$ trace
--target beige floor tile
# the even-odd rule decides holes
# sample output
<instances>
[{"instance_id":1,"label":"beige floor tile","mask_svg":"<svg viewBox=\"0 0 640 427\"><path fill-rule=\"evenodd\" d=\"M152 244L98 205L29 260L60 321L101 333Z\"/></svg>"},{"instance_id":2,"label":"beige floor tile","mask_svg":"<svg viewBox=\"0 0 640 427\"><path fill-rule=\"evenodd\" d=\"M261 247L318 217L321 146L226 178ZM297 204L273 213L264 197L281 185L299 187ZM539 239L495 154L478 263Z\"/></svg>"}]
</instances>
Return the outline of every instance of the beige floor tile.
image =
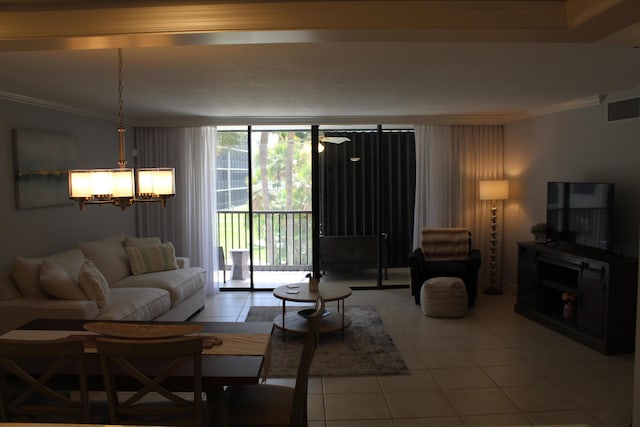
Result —
<instances>
[{"instance_id":1,"label":"beige floor tile","mask_svg":"<svg viewBox=\"0 0 640 427\"><path fill-rule=\"evenodd\" d=\"M346 420L387 419L391 417L382 393L354 393L350 394L325 394L324 397L326 420Z\"/></svg>"},{"instance_id":2,"label":"beige floor tile","mask_svg":"<svg viewBox=\"0 0 640 427\"><path fill-rule=\"evenodd\" d=\"M362 377L326 377L322 379L324 393L328 394L343 393L379 393L382 391L379 383L377 377L368 377L364 376Z\"/></svg>"},{"instance_id":3,"label":"beige floor tile","mask_svg":"<svg viewBox=\"0 0 640 427\"><path fill-rule=\"evenodd\" d=\"M477 367L477 364L466 352L458 350L452 350L450 351L432 351L420 352L418 353L427 368L432 369L462 367Z\"/></svg>"},{"instance_id":4,"label":"beige floor tile","mask_svg":"<svg viewBox=\"0 0 640 427\"><path fill-rule=\"evenodd\" d=\"M528 385L530 386L506 387L501 390L515 403L520 410L524 412L541 411L552 411L581 409L581 407L569 394L560 388L554 385Z\"/></svg>"},{"instance_id":5,"label":"beige floor tile","mask_svg":"<svg viewBox=\"0 0 640 427\"><path fill-rule=\"evenodd\" d=\"M385 393L386 400L393 418L412 418L443 417L452 416L456 415L451 406L441 391L424 391L422 392L401 392Z\"/></svg>"},{"instance_id":6,"label":"beige floor tile","mask_svg":"<svg viewBox=\"0 0 640 427\"><path fill-rule=\"evenodd\" d=\"M434 369L430 371L433 377L441 389L459 389L482 388L488 388L495 387L495 384L489 376L480 368L448 368L444 369Z\"/></svg>"},{"instance_id":7,"label":"beige floor tile","mask_svg":"<svg viewBox=\"0 0 640 427\"><path fill-rule=\"evenodd\" d=\"M429 371L425 370L414 370L408 375L395 375L383 376L377 377L383 392L387 393L396 392L403 392L426 391L437 390L438 386Z\"/></svg>"},{"instance_id":8,"label":"beige floor tile","mask_svg":"<svg viewBox=\"0 0 640 427\"><path fill-rule=\"evenodd\" d=\"M466 427L493 426L522 426L531 424L528 418L523 413L514 413L510 414L501 414L485 415L467 416L461 417L462 421Z\"/></svg>"},{"instance_id":9,"label":"beige floor tile","mask_svg":"<svg viewBox=\"0 0 640 427\"><path fill-rule=\"evenodd\" d=\"M626 384L612 381L605 382L599 381L600 382L586 383L562 384L558 385L585 408L593 408L618 407L631 409L632 405L632 400L633 388L630 384Z\"/></svg>"},{"instance_id":10,"label":"beige floor tile","mask_svg":"<svg viewBox=\"0 0 640 427\"><path fill-rule=\"evenodd\" d=\"M622 411L618 408L599 408L590 410L588 411L595 416L599 420L603 422L606 426L611 427L627 427L631 426L632 418L632 411Z\"/></svg>"},{"instance_id":11,"label":"beige floor tile","mask_svg":"<svg viewBox=\"0 0 640 427\"><path fill-rule=\"evenodd\" d=\"M324 401L322 394L309 394L307 398L307 416L309 420L325 420Z\"/></svg>"},{"instance_id":12,"label":"beige floor tile","mask_svg":"<svg viewBox=\"0 0 640 427\"><path fill-rule=\"evenodd\" d=\"M535 366L496 366L492 367L487 367L483 369L487 374L499 387L518 386L544 384L550 384L550 380Z\"/></svg>"},{"instance_id":13,"label":"beige floor tile","mask_svg":"<svg viewBox=\"0 0 640 427\"><path fill-rule=\"evenodd\" d=\"M591 414L584 410L576 410L572 411L560 411L540 412L526 413L527 417L535 424L547 425L552 424L584 424L590 427L603 427L607 426ZM623 427L623 425L619 425L618 427Z\"/></svg>"},{"instance_id":14,"label":"beige floor tile","mask_svg":"<svg viewBox=\"0 0 640 427\"><path fill-rule=\"evenodd\" d=\"M493 366L522 365L526 365L530 363L517 352L512 349L500 348L491 349L469 350L468 351L469 356L480 366L486 367Z\"/></svg>"},{"instance_id":15,"label":"beige floor tile","mask_svg":"<svg viewBox=\"0 0 640 427\"><path fill-rule=\"evenodd\" d=\"M395 419L395 427L463 427L464 425L461 420L457 417L437 417L435 418L425 418L403 419Z\"/></svg>"},{"instance_id":16,"label":"beige floor tile","mask_svg":"<svg viewBox=\"0 0 640 427\"><path fill-rule=\"evenodd\" d=\"M330 421L326 421L326 427L394 427L394 421L390 419L383 420L352 420Z\"/></svg>"},{"instance_id":17,"label":"beige floor tile","mask_svg":"<svg viewBox=\"0 0 640 427\"><path fill-rule=\"evenodd\" d=\"M515 413L519 412L518 408L513 404L509 398L498 388L491 388L488 389L443 390L443 392L450 402L455 411L459 416L480 415Z\"/></svg>"}]
</instances>

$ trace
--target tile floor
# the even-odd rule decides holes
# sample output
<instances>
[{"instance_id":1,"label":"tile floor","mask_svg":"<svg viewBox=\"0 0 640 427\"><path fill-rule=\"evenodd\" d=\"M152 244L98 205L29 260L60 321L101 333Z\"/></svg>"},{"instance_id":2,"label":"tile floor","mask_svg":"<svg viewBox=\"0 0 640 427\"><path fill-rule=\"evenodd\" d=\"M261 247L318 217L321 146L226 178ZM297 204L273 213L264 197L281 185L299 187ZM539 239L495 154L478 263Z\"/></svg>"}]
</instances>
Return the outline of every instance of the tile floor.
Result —
<instances>
[{"instance_id":1,"label":"tile floor","mask_svg":"<svg viewBox=\"0 0 640 427\"><path fill-rule=\"evenodd\" d=\"M582 424L592 426L626 427L630 425L632 407L633 355L605 356L526 319L512 311L515 297L511 292L497 296L479 295L476 306L462 319L440 319L424 317L419 306L415 305L408 289L355 290L346 305L372 305L376 307L410 370L410 375L392 376L337 378L314 378L310 381L309 407L310 427L330 427L365 426L369 427L541 425L550 424ZM199 320L220 321L244 321L250 305L279 305L279 301L268 292L219 292L210 298ZM268 381L288 383L291 379L272 379Z\"/></svg>"}]
</instances>

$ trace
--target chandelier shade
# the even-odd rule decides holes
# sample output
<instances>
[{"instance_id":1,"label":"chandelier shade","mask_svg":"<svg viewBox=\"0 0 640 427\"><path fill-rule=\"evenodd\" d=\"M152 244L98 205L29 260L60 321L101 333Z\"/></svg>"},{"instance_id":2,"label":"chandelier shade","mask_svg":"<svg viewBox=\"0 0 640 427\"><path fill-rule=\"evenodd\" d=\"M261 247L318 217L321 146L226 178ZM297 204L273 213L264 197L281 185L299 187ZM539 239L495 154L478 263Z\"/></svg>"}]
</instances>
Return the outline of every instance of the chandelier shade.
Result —
<instances>
[{"instance_id":1,"label":"chandelier shade","mask_svg":"<svg viewBox=\"0 0 640 427\"><path fill-rule=\"evenodd\" d=\"M164 208L168 198L175 196L175 168L140 168L135 174L134 169L126 168L125 149L125 135L126 129L123 125L122 74L122 50L118 48L118 57L119 125L117 129L119 149L119 168L111 169L77 169L68 171L69 198L78 202L81 210L88 204L103 204L110 203L119 207L123 210L137 202L160 202ZM137 184L134 180L134 173L137 178Z\"/></svg>"}]
</instances>

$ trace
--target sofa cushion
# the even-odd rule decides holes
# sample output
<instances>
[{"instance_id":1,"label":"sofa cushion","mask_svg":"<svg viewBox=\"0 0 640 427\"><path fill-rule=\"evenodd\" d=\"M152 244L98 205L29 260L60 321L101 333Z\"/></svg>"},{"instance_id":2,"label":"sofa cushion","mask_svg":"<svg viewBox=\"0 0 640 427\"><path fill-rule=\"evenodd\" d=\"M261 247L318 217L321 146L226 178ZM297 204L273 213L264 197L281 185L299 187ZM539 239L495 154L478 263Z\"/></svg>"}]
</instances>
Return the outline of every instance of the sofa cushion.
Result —
<instances>
[{"instance_id":1,"label":"sofa cushion","mask_svg":"<svg viewBox=\"0 0 640 427\"><path fill-rule=\"evenodd\" d=\"M44 258L40 272L40 286L43 290L56 299L69 300L86 300L87 298L85 294L81 289L78 284L66 270L55 262L48 258Z\"/></svg>"},{"instance_id":2,"label":"sofa cushion","mask_svg":"<svg viewBox=\"0 0 640 427\"><path fill-rule=\"evenodd\" d=\"M7 274L0 274L0 301L10 300L23 297L10 274L6 273Z\"/></svg>"},{"instance_id":3,"label":"sofa cushion","mask_svg":"<svg viewBox=\"0 0 640 427\"><path fill-rule=\"evenodd\" d=\"M98 307L101 308L108 304L110 297L110 289L106 279L91 260L86 260L80 272L79 279L81 288L84 292L89 300L95 301Z\"/></svg>"},{"instance_id":4,"label":"sofa cushion","mask_svg":"<svg viewBox=\"0 0 640 427\"><path fill-rule=\"evenodd\" d=\"M12 267L11 274L18 288L24 297L27 297L48 299L49 297L44 290L42 290L39 284L40 270L42 263L42 258L35 258L15 257L12 263Z\"/></svg>"},{"instance_id":5,"label":"sofa cushion","mask_svg":"<svg viewBox=\"0 0 640 427\"><path fill-rule=\"evenodd\" d=\"M192 268L170 270L139 275L132 275L112 284L112 289L129 287L142 288L158 288L163 289L169 292L171 297L171 305L175 306L183 300L195 293L204 286L205 278L205 270L197 267L190 267Z\"/></svg>"},{"instance_id":6,"label":"sofa cushion","mask_svg":"<svg viewBox=\"0 0 640 427\"><path fill-rule=\"evenodd\" d=\"M54 262L68 272L73 280L77 282L78 280L79 274L83 264L86 259L83 253L77 247L72 249L47 256L46 258Z\"/></svg>"},{"instance_id":7,"label":"sofa cushion","mask_svg":"<svg viewBox=\"0 0 640 427\"><path fill-rule=\"evenodd\" d=\"M107 280L110 285L131 274L128 257L123 244L125 237L124 233L106 238L77 244L85 257L93 261L97 267Z\"/></svg>"},{"instance_id":8,"label":"sofa cushion","mask_svg":"<svg viewBox=\"0 0 640 427\"><path fill-rule=\"evenodd\" d=\"M163 242L157 237L150 237L138 238L126 236L124 242L124 247L135 247L154 246L159 245Z\"/></svg>"},{"instance_id":9,"label":"sofa cushion","mask_svg":"<svg viewBox=\"0 0 640 427\"><path fill-rule=\"evenodd\" d=\"M111 290L110 301L108 305L101 309L98 319L105 320L117 320L146 321L151 320L168 311L171 307L171 301L169 293L165 290L154 288L115 288Z\"/></svg>"},{"instance_id":10,"label":"sofa cushion","mask_svg":"<svg viewBox=\"0 0 640 427\"><path fill-rule=\"evenodd\" d=\"M175 250L172 244L168 242L159 245L134 247L124 247L129 257L131 270L134 275L170 270L174 270L178 268L175 257Z\"/></svg>"}]
</instances>

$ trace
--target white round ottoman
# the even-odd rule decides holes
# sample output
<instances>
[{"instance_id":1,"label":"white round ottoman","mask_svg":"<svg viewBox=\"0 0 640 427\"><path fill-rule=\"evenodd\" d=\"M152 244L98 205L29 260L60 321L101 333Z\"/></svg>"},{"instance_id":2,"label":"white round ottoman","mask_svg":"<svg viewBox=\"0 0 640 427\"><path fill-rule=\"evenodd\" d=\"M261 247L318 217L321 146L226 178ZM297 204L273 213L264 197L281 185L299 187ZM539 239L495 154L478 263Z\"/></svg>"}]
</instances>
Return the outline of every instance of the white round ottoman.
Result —
<instances>
[{"instance_id":1,"label":"white round ottoman","mask_svg":"<svg viewBox=\"0 0 640 427\"><path fill-rule=\"evenodd\" d=\"M426 316L435 317L461 317L466 314L468 302L466 288L463 281L459 278L453 277L437 277L428 280L422 285L420 298L422 311Z\"/></svg>"}]
</instances>

